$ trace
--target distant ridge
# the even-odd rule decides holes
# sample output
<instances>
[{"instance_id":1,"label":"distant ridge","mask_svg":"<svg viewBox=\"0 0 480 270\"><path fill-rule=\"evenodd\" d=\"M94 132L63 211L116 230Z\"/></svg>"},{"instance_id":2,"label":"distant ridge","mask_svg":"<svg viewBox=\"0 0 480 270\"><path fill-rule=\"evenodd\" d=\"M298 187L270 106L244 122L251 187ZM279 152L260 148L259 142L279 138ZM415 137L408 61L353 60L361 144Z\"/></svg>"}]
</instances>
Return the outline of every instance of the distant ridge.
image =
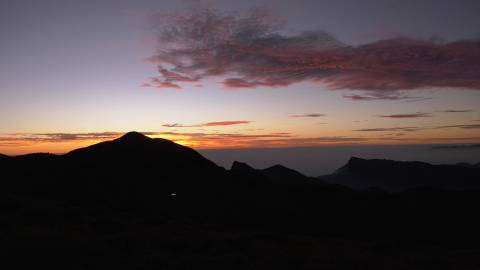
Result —
<instances>
[{"instance_id":1,"label":"distant ridge","mask_svg":"<svg viewBox=\"0 0 480 270\"><path fill-rule=\"evenodd\" d=\"M337 170L332 174L324 177L328 182L361 189L377 187L391 191L399 191L411 188L424 187L431 187L449 189L480 189L480 170L463 166L453 165L434 165L422 162L412 161L397 161L382 159L364 159L356 157L351 157L347 164Z\"/></svg>"},{"instance_id":2,"label":"distant ridge","mask_svg":"<svg viewBox=\"0 0 480 270\"><path fill-rule=\"evenodd\" d=\"M241 171L246 172L250 171L254 171L256 170L249 165L245 163L237 161L234 161L232 164L230 171Z\"/></svg>"},{"instance_id":3,"label":"distant ridge","mask_svg":"<svg viewBox=\"0 0 480 270\"><path fill-rule=\"evenodd\" d=\"M267 181L271 184L279 185L294 185L296 186L308 184L327 184L318 178L308 177L292 169L283 166L278 164L264 169L255 169L249 165L245 163L237 161L233 161L232 165L230 170L233 174L242 176L243 178L254 179L260 179L263 181Z\"/></svg>"},{"instance_id":4,"label":"distant ridge","mask_svg":"<svg viewBox=\"0 0 480 270\"><path fill-rule=\"evenodd\" d=\"M261 170L263 174L267 176L269 179L278 184L290 185L307 184L320 184L324 185L326 183L319 179L311 177L308 177L294 170L281 165L276 165L272 166L265 169Z\"/></svg>"}]
</instances>

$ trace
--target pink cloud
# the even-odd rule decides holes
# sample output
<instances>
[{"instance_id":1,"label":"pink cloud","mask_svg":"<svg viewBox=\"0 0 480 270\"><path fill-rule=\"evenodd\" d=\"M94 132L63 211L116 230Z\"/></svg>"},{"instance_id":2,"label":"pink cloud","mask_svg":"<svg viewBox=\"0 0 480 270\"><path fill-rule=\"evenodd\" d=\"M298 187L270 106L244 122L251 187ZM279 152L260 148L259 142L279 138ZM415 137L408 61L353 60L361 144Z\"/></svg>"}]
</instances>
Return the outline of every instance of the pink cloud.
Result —
<instances>
[{"instance_id":1,"label":"pink cloud","mask_svg":"<svg viewBox=\"0 0 480 270\"><path fill-rule=\"evenodd\" d=\"M149 61L159 64L158 82L149 84L160 88L169 87L178 88L176 83L198 81L210 77L222 77L224 86L231 88L280 87L302 82L322 83L332 89L345 89L364 92L360 94L345 95L345 97L354 100L380 100L416 99L405 94L398 94L399 91L430 88L457 88L480 89L480 42L476 40L468 40L445 43L404 38L388 39L358 46L344 44L325 32L320 31L306 32L288 36L280 33L281 26L264 12L258 10L242 16L219 12L211 8L190 13L169 15L162 14L154 18L155 26L159 30L157 54L152 56Z\"/></svg>"}]
</instances>

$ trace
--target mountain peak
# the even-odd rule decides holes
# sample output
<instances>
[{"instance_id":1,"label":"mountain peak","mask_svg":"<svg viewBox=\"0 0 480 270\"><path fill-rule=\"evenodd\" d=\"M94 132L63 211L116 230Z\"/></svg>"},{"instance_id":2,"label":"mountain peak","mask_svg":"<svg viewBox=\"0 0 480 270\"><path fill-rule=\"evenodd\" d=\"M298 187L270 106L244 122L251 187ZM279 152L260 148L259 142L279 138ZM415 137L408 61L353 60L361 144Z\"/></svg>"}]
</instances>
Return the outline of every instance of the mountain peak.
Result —
<instances>
[{"instance_id":1,"label":"mountain peak","mask_svg":"<svg viewBox=\"0 0 480 270\"><path fill-rule=\"evenodd\" d=\"M133 142L148 141L152 140L152 139L145 135L139 132L132 131L125 134L121 137L116 140L127 142Z\"/></svg>"},{"instance_id":2,"label":"mountain peak","mask_svg":"<svg viewBox=\"0 0 480 270\"><path fill-rule=\"evenodd\" d=\"M234 171L256 171L252 167L245 163L237 161L234 161L231 167L231 170Z\"/></svg>"},{"instance_id":3,"label":"mountain peak","mask_svg":"<svg viewBox=\"0 0 480 270\"><path fill-rule=\"evenodd\" d=\"M262 170L265 173L281 175L289 175L290 177L294 176L299 177L305 177L304 175L292 169L291 169L279 164L277 164L275 165Z\"/></svg>"},{"instance_id":4,"label":"mountain peak","mask_svg":"<svg viewBox=\"0 0 480 270\"><path fill-rule=\"evenodd\" d=\"M353 156L351 157L350 158L348 162L348 164L356 163L359 162L364 161L366 160L358 157Z\"/></svg>"}]
</instances>

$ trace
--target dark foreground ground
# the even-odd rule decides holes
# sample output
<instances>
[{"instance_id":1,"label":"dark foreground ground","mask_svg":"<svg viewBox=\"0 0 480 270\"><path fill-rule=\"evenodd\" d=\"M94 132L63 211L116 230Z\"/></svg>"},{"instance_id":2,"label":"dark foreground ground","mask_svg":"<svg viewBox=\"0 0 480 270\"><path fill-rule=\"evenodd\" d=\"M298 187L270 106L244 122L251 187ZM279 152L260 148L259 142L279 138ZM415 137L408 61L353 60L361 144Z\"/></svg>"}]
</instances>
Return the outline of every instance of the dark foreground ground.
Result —
<instances>
[{"instance_id":1,"label":"dark foreground ground","mask_svg":"<svg viewBox=\"0 0 480 270\"><path fill-rule=\"evenodd\" d=\"M62 156L40 154L17 157L0 157L2 176L0 191L0 263L13 265L5 269L47 268L70 269L442 269L480 269L480 223L477 219L480 195L476 188L478 167L433 167L423 164L371 163L353 159L335 175L323 179L309 178L279 165L260 171L241 163L235 163L230 170L220 168L191 149L163 140L153 140L136 133L130 133L119 139L77 150ZM374 188L359 190L332 183L337 181L351 186L356 175L364 182L379 184L383 178L393 190ZM432 177L439 178L440 187L410 184L415 178L424 179L426 183L432 183ZM371 171L381 165L387 169ZM462 184L456 188L451 182Z\"/></svg>"}]
</instances>

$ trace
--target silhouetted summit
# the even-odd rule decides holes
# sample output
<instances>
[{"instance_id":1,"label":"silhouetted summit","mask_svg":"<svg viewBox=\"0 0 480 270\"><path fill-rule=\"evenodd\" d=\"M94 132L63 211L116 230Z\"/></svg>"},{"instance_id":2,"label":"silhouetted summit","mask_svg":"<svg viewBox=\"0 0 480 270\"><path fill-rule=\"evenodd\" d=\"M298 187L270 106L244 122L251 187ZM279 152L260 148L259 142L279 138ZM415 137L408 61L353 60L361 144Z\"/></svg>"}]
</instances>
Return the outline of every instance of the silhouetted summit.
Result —
<instances>
[{"instance_id":1,"label":"silhouetted summit","mask_svg":"<svg viewBox=\"0 0 480 270\"><path fill-rule=\"evenodd\" d=\"M15 157L5 173L20 179L11 184L20 189L25 186L37 191L40 196L55 197L61 196L85 203L90 200L107 201L112 204L119 205L129 204L133 205L153 200L159 200L169 197L171 193L192 192L199 190L218 190L220 180L224 177L225 170L204 157L194 150L165 139L153 139L136 132L130 132L119 138L95 144L87 147L74 150L64 155L40 154L33 154Z\"/></svg>"},{"instance_id":2,"label":"silhouetted summit","mask_svg":"<svg viewBox=\"0 0 480 270\"><path fill-rule=\"evenodd\" d=\"M74 150L64 155L64 159L85 163L94 163L97 165L112 165L117 166L121 164L131 167L135 165L139 166L143 170L152 169L156 170L161 175L172 173L175 174L192 173L192 170L197 170L196 173L201 173L201 171L216 170L221 169L217 165L205 158L193 149L180 145L168 140L159 138L154 139L137 132L130 132L117 139L110 141L103 142L87 147ZM118 167L115 169L124 169Z\"/></svg>"},{"instance_id":3,"label":"silhouetted summit","mask_svg":"<svg viewBox=\"0 0 480 270\"><path fill-rule=\"evenodd\" d=\"M231 169L229 170L234 171L241 171L246 172L252 171L256 170L249 165L245 163L237 161L234 161L232 164Z\"/></svg>"},{"instance_id":4,"label":"silhouetted summit","mask_svg":"<svg viewBox=\"0 0 480 270\"><path fill-rule=\"evenodd\" d=\"M480 189L480 170L463 166L453 165L434 165L422 162L412 161L397 161L381 159L374 159L368 160L355 157L351 157L348 163L330 175L323 177L329 182L348 186L354 188L369 188L376 187L388 190L395 191L419 187L430 187L450 189Z\"/></svg>"},{"instance_id":5,"label":"silhouetted summit","mask_svg":"<svg viewBox=\"0 0 480 270\"><path fill-rule=\"evenodd\" d=\"M153 140L151 138L143 134L138 132L133 131L125 134L116 140L118 140L118 141L135 143L136 142L140 142Z\"/></svg>"},{"instance_id":6,"label":"silhouetted summit","mask_svg":"<svg viewBox=\"0 0 480 270\"><path fill-rule=\"evenodd\" d=\"M279 184L289 185L312 184L326 184L322 180L315 178L306 176L294 170L278 164L262 170L261 170L263 174L267 176L272 182Z\"/></svg>"},{"instance_id":7,"label":"silhouetted summit","mask_svg":"<svg viewBox=\"0 0 480 270\"><path fill-rule=\"evenodd\" d=\"M234 161L229 172L232 178L236 180L235 182L241 184L245 188L250 189L253 187L264 186L264 187L271 184L265 175L260 171L253 168L249 165L245 163L237 161Z\"/></svg>"}]
</instances>

